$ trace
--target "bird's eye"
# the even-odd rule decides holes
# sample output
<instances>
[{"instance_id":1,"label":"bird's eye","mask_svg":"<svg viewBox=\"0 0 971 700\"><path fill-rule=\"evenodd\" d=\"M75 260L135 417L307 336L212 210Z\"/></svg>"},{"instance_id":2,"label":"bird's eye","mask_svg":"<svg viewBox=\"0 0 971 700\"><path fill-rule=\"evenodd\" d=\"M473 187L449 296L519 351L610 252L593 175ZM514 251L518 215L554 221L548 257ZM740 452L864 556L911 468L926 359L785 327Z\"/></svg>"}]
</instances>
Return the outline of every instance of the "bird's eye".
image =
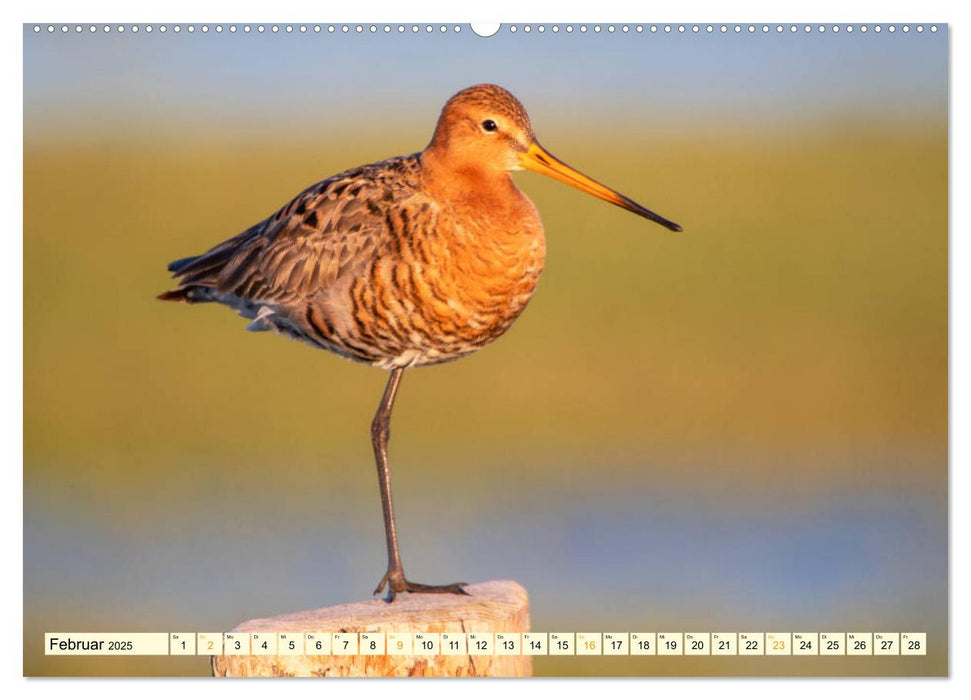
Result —
<instances>
[{"instance_id":1,"label":"bird's eye","mask_svg":"<svg viewBox=\"0 0 971 700\"><path fill-rule=\"evenodd\" d=\"M485 131L489 132L493 132L497 131L498 127L495 121L491 120L492 119L488 119L482 122L482 127Z\"/></svg>"}]
</instances>

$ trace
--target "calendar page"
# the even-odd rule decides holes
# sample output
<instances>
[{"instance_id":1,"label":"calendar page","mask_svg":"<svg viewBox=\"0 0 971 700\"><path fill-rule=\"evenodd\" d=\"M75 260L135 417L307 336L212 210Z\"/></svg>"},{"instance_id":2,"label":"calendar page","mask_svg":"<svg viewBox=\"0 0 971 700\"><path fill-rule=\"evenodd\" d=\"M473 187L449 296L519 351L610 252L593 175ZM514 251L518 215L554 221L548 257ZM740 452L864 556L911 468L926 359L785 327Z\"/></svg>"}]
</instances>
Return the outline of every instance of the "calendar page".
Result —
<instances>
[{"instance_id":1,"label":"calendar page","mask_svg":"<svg viewBox=\"0 0 971 700\"><path fill-rule=\"evenodd\" d=\"M23 24L23 674L27 676L920 677L948 675L948 238L949 28L946 22L244 22L109 22L78 7L69 21Z\"/></svg>"}]
</instances>

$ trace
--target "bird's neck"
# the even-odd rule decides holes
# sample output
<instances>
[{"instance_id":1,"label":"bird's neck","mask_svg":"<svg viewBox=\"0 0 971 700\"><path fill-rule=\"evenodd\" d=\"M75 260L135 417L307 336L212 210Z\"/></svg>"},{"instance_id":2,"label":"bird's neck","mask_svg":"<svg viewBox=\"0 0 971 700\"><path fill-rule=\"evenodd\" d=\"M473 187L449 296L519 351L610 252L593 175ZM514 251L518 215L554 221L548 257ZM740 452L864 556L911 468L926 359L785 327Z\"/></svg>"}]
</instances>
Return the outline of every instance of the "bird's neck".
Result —
<instances>
[{"instance_id":1,"label":"bird's neck","mask_svg":"<svg viewBox=\"0 0 971 700\"><path fill-rule=\"evenodd\" d=\"M453 158L445 159L436 149L426 149L421 155L423 181L428 192L460 210L467 208L481 212L490 211L499 215L508 215L510 208L519 208L524 197L513 181L508 171L483 167L478 163L457 161Z\"/></svg>"}]
</instances>

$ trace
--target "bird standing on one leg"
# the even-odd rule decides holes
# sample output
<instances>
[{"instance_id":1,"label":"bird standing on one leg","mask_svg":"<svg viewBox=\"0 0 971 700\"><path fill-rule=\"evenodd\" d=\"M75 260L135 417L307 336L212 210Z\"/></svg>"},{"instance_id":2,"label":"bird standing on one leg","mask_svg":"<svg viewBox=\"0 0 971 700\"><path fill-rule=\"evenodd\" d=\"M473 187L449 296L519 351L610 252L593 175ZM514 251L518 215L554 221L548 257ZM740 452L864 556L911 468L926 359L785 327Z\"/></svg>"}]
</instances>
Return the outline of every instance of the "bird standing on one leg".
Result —
<instances>
[{"instance_id":1,"label":"bird standing on one leg","mask_svg":"<svg viewBox=\"0 0 971 700\"><path fill-rule=\"evenodd\" d=\"M453 360L476 351L505 332L524 309L536 287L546 254L543 227L534 205L515 185L509 173L526 168L552 177L679 232L680 227L565 165L539 146L524 108L513 95L496 85L477 85L455 94L444 106L432 140L422 153L403 156L349 170L309 187L272 216L199 256L179 260L168 266L181 285L159 299L224 303L252 321L249 330L273 330L352 359L392 371L371 428L381 492L389 565L374 594L388 586L389 601L402 591L463 593L462 584L430 586L408 582L402 566L393 511L387 450L391 412L404 369Z\"/></svg>"}]
</instances>

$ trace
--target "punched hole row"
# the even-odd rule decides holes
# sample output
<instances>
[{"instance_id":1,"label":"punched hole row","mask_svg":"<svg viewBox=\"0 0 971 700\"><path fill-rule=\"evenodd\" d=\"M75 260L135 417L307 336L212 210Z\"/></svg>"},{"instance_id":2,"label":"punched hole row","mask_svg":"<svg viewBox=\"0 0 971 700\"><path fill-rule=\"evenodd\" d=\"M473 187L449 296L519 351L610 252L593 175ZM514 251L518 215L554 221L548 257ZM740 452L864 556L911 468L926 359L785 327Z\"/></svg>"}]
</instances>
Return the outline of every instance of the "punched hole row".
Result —
<instances>
[{"instance_id":1,"label":"punched hole row","mask_svg":"<svg viewBox=\"0 0 971 700\"><path fill-rule=\"evenodd\" d=\"M841 33L883 33L938 32L938 25L798 25L794 24L704 25L695 24L663 25L519 25L513 24L504 28L510 33L604 33L637 33L724 34ZM275 34L282 33L377 34L462 33L461 25L388 25L318 25L235 25L191 25L71 25L35 25L31 26L34 33L116 33L121 34L154 33L240 33Z\"/></svg>"}]
</instances>

